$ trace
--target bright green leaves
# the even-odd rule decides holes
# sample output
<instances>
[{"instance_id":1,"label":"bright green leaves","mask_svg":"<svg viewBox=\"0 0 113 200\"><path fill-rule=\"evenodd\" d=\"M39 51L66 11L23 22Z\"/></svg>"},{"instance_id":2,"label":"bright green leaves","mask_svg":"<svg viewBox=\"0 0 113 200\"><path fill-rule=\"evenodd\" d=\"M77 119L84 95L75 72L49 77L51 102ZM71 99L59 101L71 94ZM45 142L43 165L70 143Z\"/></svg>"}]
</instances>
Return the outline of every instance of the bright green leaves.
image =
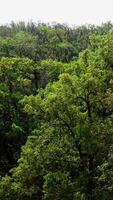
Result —
<instances>
[{"instance_id":1,"label":"bright green leaves","mask_svg":"<svg viewBox=\"0 0 113 200\"><path fill-rule=\"evenodd\" d=\"M90 37L90 46L81 53L78 60L67 63L79 54L78 49L83 49L89 44L89 40L87 30L84 26L79 29L80 33L75 42L74 37L75 32L67 32L67 27L58 25L51 27L44 25L39 25L35 31L35 36L21 31L14 35L15 52L23 58L2 58L0 61L0 118L1 137L0 144L1 156L0 164L4 166L9 165L8 170L14 166L19 154L21 145L25 144L22 148L20 159L18 161L18 166L14 168L10 171L11 177L6 176L0 180L0 194L1 199L10 200L24 200L33 200L37 199L42 200L56 199L65 200L108 199L112 200L113 180L113 165L112 167L113 155L112 147L113 139L113 73L112 66L113 58L112 53L113 48L112 35L94 36ZM1 45L7 49L8 42L12 42L7 39L6 44L2 41ZM35 60L41 61L37 63L23 56L31 57ZM2 167L1 174L5 174L7 170ZM74 49L78 43L77 50ZM82 40L80 45L79 43L80 38ZM57 60L62 61L66 63L58 62ZM43 58L49 60L41 60Z\"/></svg>"},{"instance_id":2,"label":"bright green leaves","mask_svg":"<svg viewBox=\"0 0 113 200\"><path fill-rule=\"evenodd\" d=\"M2 139L0 145L1 157L2 157L0 161L1 165L6 165L8 171L12 166L13 166L18 156L20 147L22 143L24 143L26 137L29 133L28 128L28 119L26 114L22 111L22 107L20 103L19 103L22 99L26 93L26 95L27 95L31 94L34 90L33 86L34 72L34 68L33 61L27 58L2 58L0 61L0 126L1 132L0 130L0 135Z\"/></svg>"},{"instance_id":3,"label":"bright green leaves","mask_svg":"<svg viewBox=\"0 0 113 200\"><path fill-rule=\"evenodd\" d=\"M45 89L38 91L38 95L25 96L21 103L25 112L32 118L34 131L32 132L33 136L29 138L22 152L19 162L19 167L21 168L20 177L27 171L27 173L31 178L33 173L39 177L43 178L44 182L40 187L43 187L42 199L75 199L89 199L93 197L97 199L101 197L97 193L96 189L99 189L99 182L96 182L99 170L98 166L101 166L106 160L107 153L113 140L112 133L112 75L113 77L112 70L109 66L106 69L106 63L102 61L105 59L99 53L100 47L94 51L89 49L84 51L77 62L70 63L71 69L65 65L62 67L60 63L49 61L44 61L41 63L42 69L47 70L49 75L56 75L55 80L57 80L58 74L60 74L58 82L52 82L47 85ZM19 168L17 168L13 175L18 172ZM68 194L66 190L70 190ZM32 187L35 182L33 181ZM27 180L27 175L25 175L25 176ZM97 60L99 61L97 65Z\"/></svg>"},{"instance_id":4,"label":"bright green leaves","mask_svg":"<svg viewBox=\"0 0 113 200\"><path fill-rule=\"evenodd\" d=\"M26 86L26 88L30 87L32 79L33 79L33 69L34 71L33 63L32 61L26 58L22 59L18 58L2 58L0 62L0 77L1 81L6 83L8 88L9 88L9 92L12 92L18 90L22 91Z\"/></svg>"},{"instance_id":5,"label":"bright green leaves","mask_svg":"<svg viewBox=\"0 0 113 200\"><path fill-rule=\"evenodd\" d=\"M11 178L9 176L5 176L4 179L3 177L1 181L0 179L0 199L2 200L6 199L4 200L11 200L12 193L11 188Z\"/></svg>"}]
</instances>

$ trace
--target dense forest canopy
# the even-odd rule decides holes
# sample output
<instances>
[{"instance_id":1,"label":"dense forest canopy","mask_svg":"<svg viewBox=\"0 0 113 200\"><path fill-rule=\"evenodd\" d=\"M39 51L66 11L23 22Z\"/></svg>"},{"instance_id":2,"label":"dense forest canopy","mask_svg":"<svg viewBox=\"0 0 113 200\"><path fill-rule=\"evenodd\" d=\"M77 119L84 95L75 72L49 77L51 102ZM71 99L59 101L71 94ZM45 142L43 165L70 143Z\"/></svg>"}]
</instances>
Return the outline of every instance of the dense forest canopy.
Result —
<instances>
[{"instance_id":1,"label":"dense forest canopy","mask_svg":"<svg viewBox=\"0 0 113 200\"><path fill-rule=\"evenodd\" d=\"M51 25L40 23L36 24L31 22L27 24L23 22L15 23L13 22L9 25L0 26L0 200L113 200L113 25L110 21L99 26L89 25L70 27L65 24L59 24L55 23Z\"/></svg>"}]
</instances>

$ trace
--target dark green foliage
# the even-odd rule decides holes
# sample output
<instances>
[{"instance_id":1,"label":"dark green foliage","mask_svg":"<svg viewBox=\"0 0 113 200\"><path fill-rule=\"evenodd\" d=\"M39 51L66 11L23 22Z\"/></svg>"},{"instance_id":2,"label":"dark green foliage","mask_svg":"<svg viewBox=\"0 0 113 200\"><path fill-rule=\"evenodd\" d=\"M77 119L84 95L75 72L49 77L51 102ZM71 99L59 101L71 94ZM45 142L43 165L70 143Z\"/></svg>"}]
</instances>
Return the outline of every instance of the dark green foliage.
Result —
<instances>
[{"instance_id":1,"label":"dark green foliage","mask_svg":"<svg viewBox=\"0 0 113 200\"><path fill-rule=\"evenodd\" d=\"M27 25L23 22L16 24L13 22L8 26L1 26L0 29L0 200L113 200L113 25L109 22L100 26L84 26L71 28L64 24L52 24L54 25L28 23Z\"/></svg>"}]
</instances>

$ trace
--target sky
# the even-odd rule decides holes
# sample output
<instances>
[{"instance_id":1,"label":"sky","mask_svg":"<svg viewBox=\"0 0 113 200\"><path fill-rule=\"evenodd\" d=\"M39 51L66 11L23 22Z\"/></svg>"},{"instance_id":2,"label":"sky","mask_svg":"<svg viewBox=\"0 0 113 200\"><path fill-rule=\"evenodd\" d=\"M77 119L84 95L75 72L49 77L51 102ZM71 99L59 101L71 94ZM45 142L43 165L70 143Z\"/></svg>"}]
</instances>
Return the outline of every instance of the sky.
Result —
<instances>
[{"instance_id":1,"label":"sky","mask_svg":"<svg viewBox=\"0 0 113 200\"><path fill-rule=\"evenodd\" d=\"M47 23L56 22L62 23L66 23L69 25L76 25L91 24L95 24L95 25L103 23L109 21L113 22L113 0L0 0L0 24L4 24L9 23L12 21L18 22L19 21L23 21L27 22L29 21L38 22L38 21Z\"/></svg>"}]
</instances>

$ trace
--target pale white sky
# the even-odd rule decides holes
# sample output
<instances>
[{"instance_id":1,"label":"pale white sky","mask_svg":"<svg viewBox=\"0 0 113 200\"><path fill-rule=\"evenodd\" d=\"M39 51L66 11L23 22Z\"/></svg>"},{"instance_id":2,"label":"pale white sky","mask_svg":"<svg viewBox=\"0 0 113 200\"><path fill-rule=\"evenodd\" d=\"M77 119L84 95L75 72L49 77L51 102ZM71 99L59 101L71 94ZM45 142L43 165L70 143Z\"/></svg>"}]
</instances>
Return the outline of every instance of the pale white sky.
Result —
<instances>
[{"instance_id":1,"label":"pale white sky","mask_svg":"<svg viewBox=\"0 0 113 200\"><path fill-rule=\"evenodd\" d=\"M71 25L79 25L88 23L93 24L100 24L103 22L109 21L113 22L113 0L0 0L0 24L9 23L13 20L14 21L22 21L20 20L26 21L26 22L31 20L34 22L39 22L37 21L46 22L50 22L54 21L62 23L67 23Z\"/></svg>"}]
</instances>

